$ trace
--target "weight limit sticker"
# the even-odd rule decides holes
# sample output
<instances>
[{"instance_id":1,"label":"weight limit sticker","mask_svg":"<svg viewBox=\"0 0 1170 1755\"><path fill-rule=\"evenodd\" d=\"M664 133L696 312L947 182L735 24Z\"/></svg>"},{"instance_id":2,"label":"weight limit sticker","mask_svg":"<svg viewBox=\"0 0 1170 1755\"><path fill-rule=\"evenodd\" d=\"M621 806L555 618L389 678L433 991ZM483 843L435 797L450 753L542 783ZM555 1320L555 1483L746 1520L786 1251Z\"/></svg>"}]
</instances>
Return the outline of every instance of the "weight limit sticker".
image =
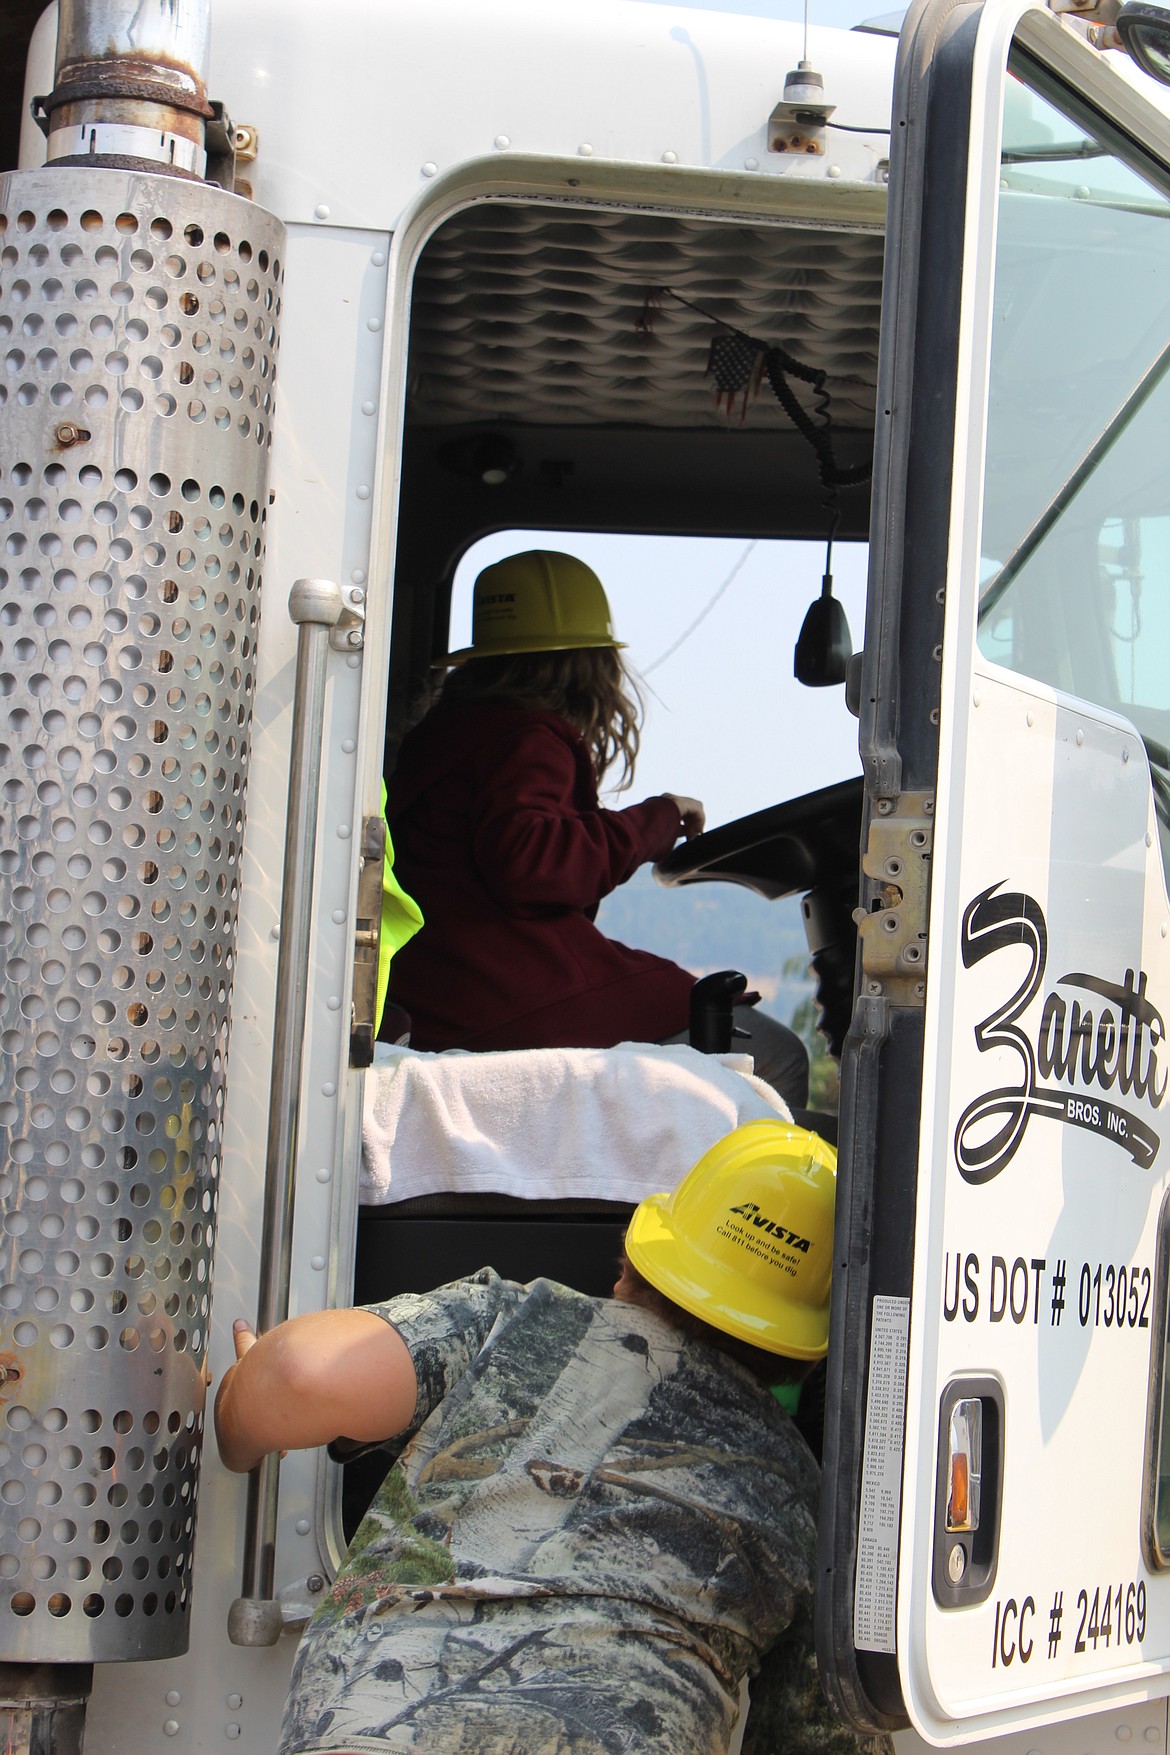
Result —
<instances>
[{"instance_id":1,"label":"weight limit sticker","mask_svg":"<svg viewBox=\"0 0 1170 1755\"><path fill-rule=\"evenodd\" d=\"M859 1528L858 1555L854 1599L854 1644L857 1649L894 1654L895 1648L896 1587L909 1319L909 1299L875 1296L873 1303Z\"/></svg>"}]
</instances>

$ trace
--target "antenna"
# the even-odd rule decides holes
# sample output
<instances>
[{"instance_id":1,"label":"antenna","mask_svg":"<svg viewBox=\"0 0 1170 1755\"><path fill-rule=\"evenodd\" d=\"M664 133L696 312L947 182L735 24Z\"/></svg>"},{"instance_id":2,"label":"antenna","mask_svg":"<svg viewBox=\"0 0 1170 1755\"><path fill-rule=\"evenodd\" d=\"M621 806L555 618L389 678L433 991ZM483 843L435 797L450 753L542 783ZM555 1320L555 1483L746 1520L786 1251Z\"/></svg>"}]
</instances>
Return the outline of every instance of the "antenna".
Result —
<instances>
[{"instance_id":1,"label":"antenna","mask_svg":"<svg viewBox=\"0 0 1170 1755\"><path fill-rule=\"evenodd\" d=\"M797 68L787 73L782 100L773 109L768 121L767 142L769 152L802 152L808 154L821 154L825 151L824 128L836 106L825 101L824 78L813 66L809 56L809 22L810 0L803 0L803 53ZM1081 4L1083 0L1067 0L1067 4Z\"/></svg>"}]
</instances>

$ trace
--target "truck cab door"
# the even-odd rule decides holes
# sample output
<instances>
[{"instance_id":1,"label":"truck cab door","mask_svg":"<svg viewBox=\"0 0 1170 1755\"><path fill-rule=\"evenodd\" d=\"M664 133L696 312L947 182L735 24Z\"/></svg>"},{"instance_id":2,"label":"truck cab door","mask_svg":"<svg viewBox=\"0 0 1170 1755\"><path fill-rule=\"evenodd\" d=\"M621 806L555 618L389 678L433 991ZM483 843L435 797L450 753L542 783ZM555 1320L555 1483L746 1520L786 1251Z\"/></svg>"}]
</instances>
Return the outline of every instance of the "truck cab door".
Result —
<instances>
[{"instance_id":1,"label":"truck cab door","mask_svg":"<svg viewBox=\"0 0 1170 1755\"><path fill-rule=\"evenodd\" d=\"M1011 0L926 0L903 28L895 96L868 620L859 694L866 787L858 995L845 1057L818 1621L820 1667L839 1706L857 1725L916 1728L932 1744L961 1744L1164 1694L1170 1689L1170 1527L1161 1491L1166 1302L1170 935L1170 124L1156 86L1047 11Z\"/></svg>"}]
</instances>

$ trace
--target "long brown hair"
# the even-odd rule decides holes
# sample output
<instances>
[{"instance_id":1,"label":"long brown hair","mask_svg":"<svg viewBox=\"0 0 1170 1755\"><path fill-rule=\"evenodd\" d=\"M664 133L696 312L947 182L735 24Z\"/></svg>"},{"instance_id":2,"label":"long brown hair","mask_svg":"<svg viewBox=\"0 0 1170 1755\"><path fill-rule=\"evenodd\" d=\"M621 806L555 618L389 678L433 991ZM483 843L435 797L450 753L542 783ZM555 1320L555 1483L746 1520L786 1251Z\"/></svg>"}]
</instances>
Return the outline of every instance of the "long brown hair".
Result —
<instances>
[{"instance_id":1,"label":"long brown hair","mask_svg":"<svg viewBox=\"0 0 1170 1755\"><path fill-rule=\"evenodd\" d=\"M498 699L553 712L566 719L579 731L590 752L598 783L616 761L621 764L617 790L631 785L639 746L643 704L639 687L616 649L605 647L474 658L447 672L436 697L449 704Z\"/></svg>"}]
</instances>

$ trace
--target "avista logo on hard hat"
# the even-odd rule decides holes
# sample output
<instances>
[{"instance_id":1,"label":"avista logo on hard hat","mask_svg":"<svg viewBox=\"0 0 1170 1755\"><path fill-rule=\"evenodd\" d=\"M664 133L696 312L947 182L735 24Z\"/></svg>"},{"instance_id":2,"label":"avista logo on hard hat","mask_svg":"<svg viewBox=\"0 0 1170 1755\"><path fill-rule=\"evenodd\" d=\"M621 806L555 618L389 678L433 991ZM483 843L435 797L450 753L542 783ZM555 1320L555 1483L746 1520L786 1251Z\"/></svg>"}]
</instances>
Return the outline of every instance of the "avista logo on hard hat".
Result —
<instances>
[{"instance_id":1,"label":"avista logo on hard hat","mask_svg":"<svg viewBox=\"0 0 1170 1755\"><path fill-rule=\"evenodd\" d=\"M745 1123L710 1147L672 1192L649 1196L636 1208L625 1239L630 1262L660 1292L712 1326L768 1351L807 1361L823 1357L827 1349L836 1162L834 1149L814 1134L778 1118Z\"/></svg>"},{"instance_id":2,"label":"avista logo on hard hat","mask_svg":"<svg viewBox=\"0 0 1170 1755\"><path fill-rule=\"evenodd\" d=\"M731 1213L750 1219L753 1226L769 1232L788 1245L804 1253L808 1253L813 1244L811 1239L800 1236L783 1225L772 1220L763 1215L759 1206L751 1202L744 1202L729 1209Z\"/></svg>"}]
</instances>

